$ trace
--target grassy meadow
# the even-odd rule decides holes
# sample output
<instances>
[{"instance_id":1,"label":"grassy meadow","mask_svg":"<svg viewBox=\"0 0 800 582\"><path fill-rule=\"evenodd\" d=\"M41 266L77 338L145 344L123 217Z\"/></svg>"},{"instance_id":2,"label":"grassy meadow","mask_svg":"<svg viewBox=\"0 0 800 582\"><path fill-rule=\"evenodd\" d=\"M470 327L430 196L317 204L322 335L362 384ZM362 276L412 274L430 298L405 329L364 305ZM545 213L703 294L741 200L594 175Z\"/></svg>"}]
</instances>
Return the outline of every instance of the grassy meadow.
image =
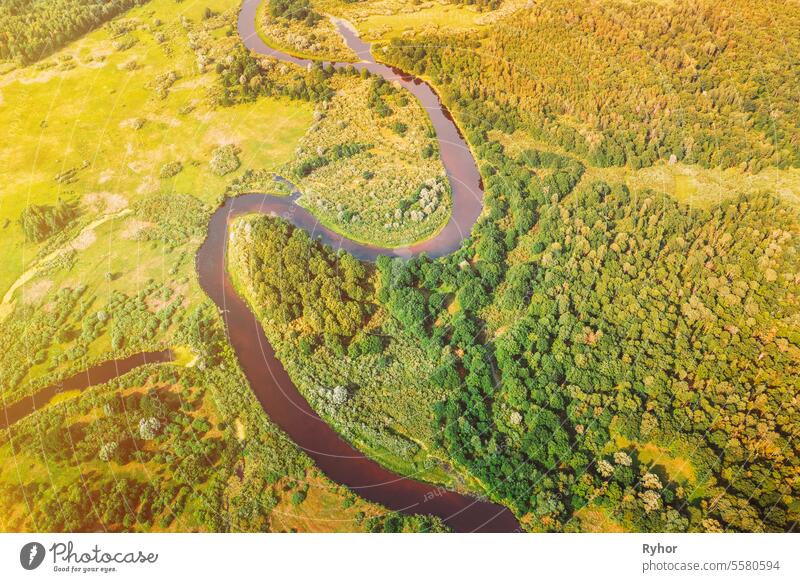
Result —
<instances>
[{"instance_id":1,"label":"grassy meadow","mask_svg":"<svg viewBox=\"0 0 800 582\"><path fill-rule=\"evenodd\" d=\"M125 208L137 199L154 193L185 192L213 204L230 180L246 169L275 169L290 159L297 141L312 121L310 106L275 98L221 109L209 103L215 80L214 70L198 71L198 55L189 45L229 45L229 21L221 16L203 20L206 5L217 12L235 10L228 1L214 0L205 3L156 0L133 10L34 66L11 70L0 77L0 121L6 129L6 139L0 153L5 179L0 195L0 226L7 248L0 271L0 290L5 292L37 256L43 245L26 243L16 222L27 204L53 204L59 197L80 202L85 220ZM210 171L208 162L215 147L233 143L240 151L241 167L236 173L221 177ZM161 178L162 166L181 161L182 169L176 176ZM121 21L131 28L122 44L111 26ZM172 71L177 78L164 94L163 83ZM190 31L180 23L183 17L189 22Z\"/></svg>"},{"instance_id":2,"label":"grassy meadow","mask_svg":"<svg viewBox=\"0 0 800 582\"><path fill-rule=\"evenodd\" d=\"M691 207L707 209L744 192L772 192L788 204L800 208L800 171L796 168L781 169L773 167L766 168L756 173L738 168L709 168L677 162L673 163L658 162L652 166L635 169L628 166L619 166L603 168L590 165L584 158L586 169L581 182L587 184L599 180L614 184L624 184L633 191L647 189L666 194L678 201ZM489 135L504 146L509 155L516 156L528 149L552 150L562 154L566 153L558 147L542 143L523 130L508 134L498 130L492 130ZM570 152L571 157L580 157Z\"/></svg>"},{"instance_id":3,"label":"grassy meadow","mask_svg":"<svg viewBox=\"0 0 800 582\"><path fill-rule=\"evenodd\" d=\"M221 0L203 4L157 0L127 13L33 66L7 69L0 77L0 117L9 138L0 149L5 181L0 193L0 230L4 239L4 260L0 268L0 335L19 338L0 368L0 376L23 394L44 380L78 370L89 363L133 350L169 346L179 314L148 337L133 337L126 347L113 338L114 325L107 324L88 335L79 333L87 312L94 316L116 297L142 294L151 283L161 286L179 313L203 300L194 272L194 258L209 213L230 184L248 170L273 171L287 162L312 120L312 107L301 101L270 97L220 108L216 103L216 73L207 61L222 57L236 40L230 29L236 8ZM28 205L53 205L60 199L75 203L79 215L61 231L40 242L27 241L18 220ZM59 303L55 295L63 288L82 295L61 325L65 333L45 333L46 321L35 309ZM238 167L221 175L210 162L216 151L234 146ZM164 307L158 299L145 306L149 318ZM194 200L191 218L180 204ZM171 233L160 227L169 222L174 227ZM151 200L164 202L154 210ZM192 232L172 236L188 228ZM205 17L207 5L213 14Z\"/></svg>"},{"instance_id":4,"label":"grassy meadow","mask_svg":"<svg viewBox=\"0 0 800 582\"><path fill-rule=\"evenodd\" d=\"M331 81L336 93L329 103L315 111L315 123L301 140L296 159L284 170L299 186L303 194L300 203L316 215L322 223L354 240L387 246L400 246L429 237L445 225L450 215L451 197L438 151L434 129L419 102L409 92L374 77L364 78L354 75L336 75Z\"/></svg>"}]
</instances>

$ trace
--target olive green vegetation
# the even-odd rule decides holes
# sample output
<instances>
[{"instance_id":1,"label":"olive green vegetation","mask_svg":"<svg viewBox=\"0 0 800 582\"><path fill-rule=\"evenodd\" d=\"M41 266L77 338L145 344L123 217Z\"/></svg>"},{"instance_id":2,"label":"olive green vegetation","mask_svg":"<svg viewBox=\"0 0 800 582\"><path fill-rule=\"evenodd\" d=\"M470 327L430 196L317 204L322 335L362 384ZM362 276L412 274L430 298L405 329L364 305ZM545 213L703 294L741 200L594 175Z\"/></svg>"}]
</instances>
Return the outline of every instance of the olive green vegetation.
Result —
<instances>
[{"instance_id":1,"label":"olive green vegetation","mask_svg":"<svg viewBox=\"0 0 800 582\"><path fill-rule=\"evenodd\" d=\"M435 131L425 111L413 95L376 76L357 73L353 68L330 77L333 98L320 104L315 111L315 123L301 140L295 159L285 170L303 193L299 203L311 211L324 224L351 239L386 246L404 246L430 237L446 224L451 210L450 190L440 158Z\"/></svg>"},{"instance_id":2,"label":"olive green vegetation","mask_svg":"<svg viewBox=\"0 0 800 582\"><path fill-rule=\"evenodd\" d=\"M444 461L446 454L435 444L433 405L447 396L434 381L436 363L429 360L414 340L376 305L374 269L343 253L336 253L310 238L306 232L277 219L258 216L237 219L232 227L229 266L237 286L259 316L270 341L295 384L310 403L343 436L388 467L415 478L456 486L462 479Z\"/></svg>"},{"instance_id":3,"label":"olive green vegetation","mask_svg":"<svg viewBox=\"0 0 800 582\"><path fill-rule=\"evenodd\" d=\"M319 475L308 458L264 416L225 339L221 321L211 305L202 305L189 314L177 334L196 358L190 368L168 364L147 366L27 417L0 434L0 453L5 460L0 471L0 531L361 531L372 530L443 531L439 519L399 516L363 501ZM302 508L308 502L325 509L309 516Z\"/></svg>"},{"instance_id":4,"label":"olive green vegetation","mask_svg":"<svg viewBox=\"0 0 800 582\"><path fill-rule=\"evenodd\" d=\"M291 159L297 141L311 123L311 106L281 98L219 106L221 90L215 65L224 60L238 42L231 26L237 9L222 0L211 0L203 4L158 0L132 10L35 65L5 72L0 78L3 105L0 116L6 138L0 151L0 162L4 170L4 186L0 195L0 226L5 250L0 272L0 290L4 291L41 255L63 243L95 218L120 210L140 198L157 193L185 192L213 204L230 182L248 169L274 170ZM80 216L50 240L27 242L19 221L27 207L55 205L59 200L76 205ZM209 166L215 148L228 145L237 146L240 168L221 176ZM204 6L209 6L216 15L204 19Z\"/></svg>"},{"instance_id":5,"label":"olive green vegetation","mask_svg":"<svg viewBox=\"0 0 800 582\"><path fill-rule=\"evenodd\" d=\"M714 0L630 3L610 1L577 3L566 0L543 0L516 11L477 31L415 35L393 38L381 56L404 69L434 79L448 101L485 128L508 131L524 126L538 138L589 159L593 165L642 167L671 159L705 167L739 167L753 171L771 167L797 167L800 163L798 102L792 92L800 80L792 59L800 49L797 28L800 21L800 6L778 0L755 3L739 0L722 4ZM479 91L486 116L471 104Z\"/></svg>"}]
</instances>

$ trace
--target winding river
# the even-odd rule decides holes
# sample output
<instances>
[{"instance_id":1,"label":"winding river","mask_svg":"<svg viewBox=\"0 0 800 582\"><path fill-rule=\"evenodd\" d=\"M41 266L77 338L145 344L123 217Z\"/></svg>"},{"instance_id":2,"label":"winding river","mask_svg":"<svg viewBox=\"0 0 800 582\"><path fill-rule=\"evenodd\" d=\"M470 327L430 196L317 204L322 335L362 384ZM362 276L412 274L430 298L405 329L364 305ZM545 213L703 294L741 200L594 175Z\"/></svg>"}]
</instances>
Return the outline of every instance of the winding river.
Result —
<instances>
[{"instance_id":1,"label":"winding river","mask_svg":"<svg viewBox=\"0 0 800 582\"><path fill-rule=\"evenodd\" d=\"M327 476L365 498L397 511L436 515L457 532L517 532L520 526L511 511L500 505L395 474L362 454L343 439L315 413L294 385L270 345L257 318L235 290L226 270L226 255L229 222L238 215L257 213L281 216L334 248L340 248L363 260L373 261L380 255L410 257L424 252L433 257L446 255L458 249L482 211L483 192L479 173L471 153L447 110L427 83L375 61L369 48L345 22L335 21L339 32L361 61L351 65L397 82L416 96L428 112L439 141L442 162L450 182L453 197L452 214L447 224L435 237L406 248L384 248L355 242L322 226L314 216L295 203L299 195L296 190L288 197L248 194L229 199L212 215L206 240L197 253L196 264L201 285L222 312L230 342L253 390L268 416L287 433L292 440L307 453ZM302 66L308 66L311 62L269 48L257 35L255 15L260 0L244 0L238 19L238 30L244 44L254 52ZM332 63L336 67L352 66L348 63Z\"/></svg>"},{"instance_id":2,"label":"winding river","mask_svg":"<svg viewBox=\"0 0 800 582\"><path fill-rule=\"evenodd\" d=\"M411 257L424 252L433 257L445 256L458 249L482 211L483 191L479 172L469 149L447 110L427 83L375 61L369 47L344 21L335 21L338 31L361 61L357 63L332 63L337 68L348 66L368 70L402 86L414 94L428 112L439 142L441 159L451 186L453 200L451 217L443 229L431 239L403 248L385 248L355 242L322 226L314 216L296 203L299 191L284 197L253 193L228 199L211 217L207 237L195 256L200 284L222 313L228 337L249 383L267 415L303 450L330 479L347 487L364 498L403 513L437 515L456 532L511 532L520 530L520 525L508 509L500 505L395 474L356 450L319 417L295 387L267 339L259 322L244 300L235 291L226 269L226 257L229 222L238 215L257 213L280 216L332 247L343 249L361 260L373 261L380 255ZM7 426L48 401L60 390L80 389L107 381L147 362L171 360L171 353L166 351L138 355L118 361L107 362L40 392L34 397L7 407L0 426ZM302 66L308 66L311 62L269 48L257 35L255 16L260 0L244 0L238 19L238 31L245 45L257 53Z\"/></svg>"}]
</instances>

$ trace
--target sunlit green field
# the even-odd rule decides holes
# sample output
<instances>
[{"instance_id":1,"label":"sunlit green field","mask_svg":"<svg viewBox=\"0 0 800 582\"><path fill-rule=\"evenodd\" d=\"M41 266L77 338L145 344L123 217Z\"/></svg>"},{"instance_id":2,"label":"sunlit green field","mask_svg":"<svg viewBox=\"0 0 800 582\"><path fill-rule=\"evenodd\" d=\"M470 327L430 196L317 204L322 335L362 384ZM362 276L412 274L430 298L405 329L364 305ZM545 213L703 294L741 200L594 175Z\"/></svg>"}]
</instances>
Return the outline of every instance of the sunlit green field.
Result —
<instances>
[{"instance_id":1,"label":"sunlit green field","mask_svg":"<svg viewBox=\"0 0 800 582\"><path fill-rule=\"evenodd\" d=\"M237 8L224 0L212 0L203 3L156 0L123 16L123 20L135 20L140 26L126 35L137 40L128 50L115 51L112 33L106 28L92 33L37 65L11 71L0 77L0 120L5 136L0 152L5 181L0 191L0 228L4 241L4 260L0 266L0 290L4 293L36 255L40 245L26 244L16 222L26 204L54 203L59 197L82 201L86 215L106 213L124 208L137 198L156 192L186 192L212 203L224 190L227 183L247 168L275 169L290 158L296 143L311 122L311 107L296 101L262 99L255 103L215 109L207 97L215 82L213 69L200 74L195 53L189 48L188 33L178 21L183 15L198 27L206 5L219 12ZM240 148L242 165L236 173L220 177L209 171L208 160L215 146L231 143ZM179 77L162 100L154 88L157 78L172 71ZM164 163L180 161L184 169L174 178L163 179L158 176ZM224 38L228 29L221 18L219 27L207 22L212 37ZM74 170L70 183L58 183L57 175ZM162 44L154 37L164 34Z\"/></svg>"},{"instance_id":2,"label":"sunlit green field","mask_svg":"<svg viewBox=\"0 0 800 582\"><path fill-rule=\"evenodd\" d=\"M436 0L419 2L413 4L400 0L379 0L375 2L348 2L341 0L318 0L315 4L321 10L349 20L354 24L363 38L372 41L384 41L398 36L436 32L454 32L480 29L493 19L497 14L514 10L522 3L517 0L506 0L500 10L493 12L482 12L473 6Z\"/></svg>"}]
</instances>

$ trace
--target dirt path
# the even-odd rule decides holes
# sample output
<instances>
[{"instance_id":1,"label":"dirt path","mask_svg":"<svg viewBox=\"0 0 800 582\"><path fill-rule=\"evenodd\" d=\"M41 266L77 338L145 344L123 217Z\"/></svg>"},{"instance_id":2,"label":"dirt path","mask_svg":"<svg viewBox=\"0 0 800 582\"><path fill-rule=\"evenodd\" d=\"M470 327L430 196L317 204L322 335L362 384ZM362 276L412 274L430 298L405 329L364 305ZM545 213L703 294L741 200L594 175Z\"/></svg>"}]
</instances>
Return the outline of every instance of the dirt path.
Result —
<instances>
[{"instance_id":1,"label":"dirt path","mask_svg":"<svg viewBox=\"0 0 800 582\"><path fill-rule=\"evenodd\" d=\"M13 298L14 294L17 290L36 276L41 265L45 264L51 260L72 249L81 250L75 246L76 241L83 241L88 234L99 226L109 221L126 215L130 213L131 209L125 209L118 212L103 216L95 220L82 229L73 239L58 249L37 260L22 273L6 292L0 303L0 322L4 321L13 309Z\"/></svg>"}]
</instances>

